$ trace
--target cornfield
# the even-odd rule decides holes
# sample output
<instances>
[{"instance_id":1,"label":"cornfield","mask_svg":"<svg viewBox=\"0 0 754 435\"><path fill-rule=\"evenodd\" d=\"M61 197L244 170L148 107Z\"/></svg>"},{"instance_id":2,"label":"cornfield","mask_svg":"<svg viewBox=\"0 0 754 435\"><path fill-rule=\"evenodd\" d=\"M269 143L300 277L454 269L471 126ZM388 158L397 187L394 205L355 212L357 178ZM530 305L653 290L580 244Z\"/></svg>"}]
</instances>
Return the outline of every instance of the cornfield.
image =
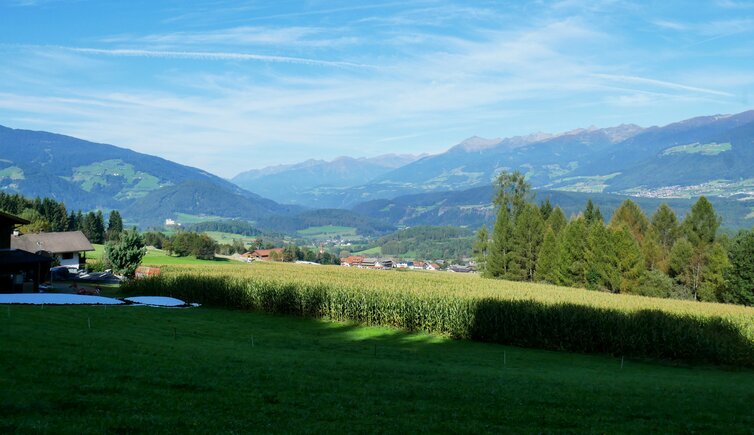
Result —
<instances>
[{"instance_id":1,"label":"cornfield","mask_svg":"<svg viewBox=\"0 0 754 435\"><path fill-rule=\"evenodd\" d=\"M447 335L452 337L529 347L590 353L607 353L619 356L673 359L735 365L754 366L754 308L739 306L619 295L538 284L490 280L463 274L358 270L340 267L310 266L276 263L255 263L251 265L185 266L164 266L162 276L129 282L122 287L128 293L172 296L207 305L355 322L368 325L383 325Z\"/></svg>"}]
</instances>

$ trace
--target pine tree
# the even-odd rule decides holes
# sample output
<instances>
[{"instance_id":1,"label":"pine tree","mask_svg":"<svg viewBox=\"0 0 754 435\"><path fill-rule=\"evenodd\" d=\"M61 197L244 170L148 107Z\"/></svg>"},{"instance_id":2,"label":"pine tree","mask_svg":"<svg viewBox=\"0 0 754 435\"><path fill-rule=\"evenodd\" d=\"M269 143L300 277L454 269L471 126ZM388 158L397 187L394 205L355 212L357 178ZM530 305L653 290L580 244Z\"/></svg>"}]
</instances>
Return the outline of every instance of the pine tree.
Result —
<instances>
[{"instance_id":1,"label":"pine tree","mask_svg":"<svg viewBox=\"0 0 754 435\"><path fill-rule=\"evenodd\" d=\"M107 229L106 234L107 240L116 240L123 231L123 223L120 214L117 210L112 210L109 216Z\"/></svg>"},{"instance_id":2,"label":"pine tree","mask_svg":"<svg viewBox=\"0 0 754 435\"><path fill-rule=\"evenodd\" d=\"M628 228L624 227L623 228L612 232L612 241L618 260L618 272L620 276L620 281L619 290L623 293L629 293L638 286L639 281L645 269L644 265L645 263L640 246L634 238Z\"/></svg>"},{"instance_id":3,"label":"pine tree","mask_svg":"<svg viewBox=\"0 0 754 435\"><path fill-rule=\"evenodd\" d=\"M556 206L554 210L551 212L549 217L546 221L546 226L552 229L555 235L558 235L566 226L568 222L562 210L559 206Z\"/></svg>"},{"instance_id":4,"label":"pine tree","mask_svg":"<svg viewBox=\"0 0 754 435\"><path fill-rule=\"evenodd\" d=\"M545 200L540 203L540 213L542 217L543 220L546 221L549 219L550 215L553 211L554 210L549 198L548 196Z\"/></svg>"},{"instance_id":5,"label":"pine tree","mask_svg":"<svg viewBox=\"0 0 754 435\"><path fill-rule=\"evenodd\" d=\"M543 241L538 254L535 276L536 281L554 284L558 284L558 271L560 247L558 238L552 228L547 227L544 236Z\"/></svg>"},{"instance_id":6,"label":"pine tree","mask_svg":"<svg viewBox=\"0 0 754 435\"><path fill-rule=\"evenodd\" d=\"M118 242L112 241L108 242L105 248L105 260L111 266L116 274L122 275L128 277L133 277L136 269L145 255L147 251L142 238L135 229L122 232Z\"/></svg>"},{"instance_id":7,"label":"pine tree","mask_svg":"<svg viewBox=\"0 0 754 435\"><path fill-rule=\"evenodd\" d=\"M667 259L668 251L665 250L661 243L658 232L653 225L650 225L644 238L643 244L641 248L645 261L645 266L647 270L659 270L667 273Z\"/></svg>"},{"instance_id":8,"label":"pine tree","mask_svg":"<svg viewBox=\"0 0 754 435\"><path fill-rule=\"evenodd\" d=\"M577 218L568 223L563 231L558 260L558 283L567 286L576 286L585 287L587 283L587 278L588 266L586 263L587 239L587 226L582 218Z\"/></svg>"},{"instance_id":9,"label":"pine tree","mask_svg":"<svg viewBox=\"0 0 754 435\"><path fill-rule=\"evenodd\" d=\"M510 274L512 256L511 253L513 248L512 237L512 226L509 212L507 207L500 207L498 213L493 229L492 240L489 246L489 252L485 267L485 276L489 277L498 278L506 277Z\"/></svg>"},{"instance_id":10,"label":"pine tree","mask_svg":"<svg viewBox=\"0 0 754 435\"><path fill-rule=\"evenodd\" d=\"M726 284L725 277L731 265L726 251L720 243L714 243L706 249L704 253L704 269L702 273L702 282L699 293L699 298L701 301L714 302L723 301Z\"/></svg>"},{"instance_id":11,"label":"pine tree","mask_svg":"<svg viewBox=\"0 0 754 435\"><path fill-rule=\"evenodd\" d=\"M593 202L590 197L587 202L583 215L586 224L590 225L596 222L603 224L604 222L602 215L598 207L595 207Z\"/></svg>"},{"instance_id":12,"label":"pine tree","mask_svg":"<svg viewBox=\"0 0 754 435\"><path fill-rule=\"evenodd\" d=\"M477 270L484 275L486 261L489 254L489 247L490 243L489 238L489 234L486 226L482 226L477 233L477 236L473 246L473 253L477 266Z\"/></svg>"},{"instance_id":13,"label":"pine tree","mask_svg":"<svg viewBox=\"0 0 754 435\"><path fill-rule=\"evenodd\" d=\"M702 244L710 244L714 242L716 238L716 233L721 221L717 215L711 203L702 195L693 206L681 225L681 229L686 238L695 246Z\"/></svg>"},{"instance_id":14,"label":"pine tree","mask_svg":"<svg viewBox=\"0 0 754 435\"><path fill-rule=\"evenodd\" d=\"M730 248L729 255L731 266L726 273L726 280L728 284L725 290L721 295L721 302L734 303L754 306L754 231L741 231L732 242Z\"/></svg>"},{"instance_id":15,"label":"pine tree","mask_svg":"<svg viewBox=\"0 0 754 435\"><path fill-rule=\"evenodd\" d=\"M73 230L81 231L83 232L85 228L85 215L83 214L81 210L77 211L75 222L76 222L76 226Z\"/></svg>"},{"instance_id":16,"label":"pine tree","mask_svg":"<svg viewBox=\"0 0 754 435\"><path fill-rule=\"evenodd\" d=\"M648 227L649 223L641 208L637 204L628 198L621 204L612 216L609 226L613 229L618 229L624 226L628 229L636 241L641 244Z\"/></svg>"},{"instance_id":17,"label":"pine tree","mask_svg":"<svg viewBox=\"0 0 754 435\"><path fill-rule=\"evenodd\" d=\"M665 203L662 203L658 208L652 217L652 225L657 232L659 238L659 242L668 253L678 237L679 229L678 220L674 211Z\"/></svg>"},{"instance_id":18,"label":"pine tree","mask_svg":"<svg viewBox=\"0 0 754 435\"><path fill-rule=\"evenodd\" d=\"M587 271L586 280L588 288L618 292L620 288L619 256L615 249L611 233L603 224L594 224L588 227L588 232L587 245L585 255L587 266Z\"/></svg>"},{"instance_id":19,"label":"pine tree","mask_svg":"<svg viewBox=\"0 0 754 435\"><path fill-rule=\"evenodd\" d=\"M544 234L544 223L539 208L530 203L524 205L520 213L516 218L512 236L513 240L513 251L512 253L513 263L512 277L522 280L532 281L534 280L537 258Z\"/></svg>"}]
</instances>

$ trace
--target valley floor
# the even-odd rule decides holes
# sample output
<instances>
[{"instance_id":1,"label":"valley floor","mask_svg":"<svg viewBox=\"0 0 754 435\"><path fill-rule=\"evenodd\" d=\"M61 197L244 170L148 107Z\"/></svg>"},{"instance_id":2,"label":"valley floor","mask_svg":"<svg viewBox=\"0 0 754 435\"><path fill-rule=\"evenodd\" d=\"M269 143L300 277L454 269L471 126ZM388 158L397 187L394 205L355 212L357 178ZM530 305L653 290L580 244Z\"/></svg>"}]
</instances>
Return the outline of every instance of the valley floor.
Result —
<instances>
[{"instance_id":1,"label":"valley floor","mask_svg":"<svg viewBox=\"0 0 754 435\"><path fill-rule=\"evenodd\" d=\"M621 359L534 350L453 340L397 330L202 307L185 311L143 307L90 307L0 306L0 433L198 432L203 433L294 432L524 432L749 433L754 425L754 373L751 369L732 370L703 366L676 366L665 363L626 360L621 368Z\"/></svg>"}]
</instances>

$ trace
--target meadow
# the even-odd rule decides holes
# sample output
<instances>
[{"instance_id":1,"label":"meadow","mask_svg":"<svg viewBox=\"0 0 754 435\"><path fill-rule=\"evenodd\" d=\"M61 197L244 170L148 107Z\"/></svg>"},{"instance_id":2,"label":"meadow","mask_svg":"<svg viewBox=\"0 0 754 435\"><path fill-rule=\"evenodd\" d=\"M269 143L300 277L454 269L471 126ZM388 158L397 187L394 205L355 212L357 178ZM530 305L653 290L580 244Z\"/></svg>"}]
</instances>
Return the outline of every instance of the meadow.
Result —
<instances>
[{"instance_id":1,"label":"meadow","mask_svg":"<svg viewBox=\"0 0 754 435\"><path fill-rule=\"evenodd\" d=\"M747 307L612 294L538 284L482 279L474 275L425 272L378 271L331 267L258 262L250 265L229 264L165 266L161 278L135 281L124 286L123 290L130 293L168 295L212 306L286 314L400 328L409 331L420 331L458 338L528 347L641 358L655 358L754 367L754 308Z\"/></svg>"},{"instance_id":2,"label":"meadow","mask_svg":"<svg viewBox=\"0 0 754 435\"><path fill-rule=\"evenodd\" d=\"M708 366L677 366L610 357L528 349L472 342L388 328L204 307L183 310L142 307L0 306L0 433L365 433L750 433L754 423L754 373L749 369L725 370Z\"/></svg>"}]
</instances>

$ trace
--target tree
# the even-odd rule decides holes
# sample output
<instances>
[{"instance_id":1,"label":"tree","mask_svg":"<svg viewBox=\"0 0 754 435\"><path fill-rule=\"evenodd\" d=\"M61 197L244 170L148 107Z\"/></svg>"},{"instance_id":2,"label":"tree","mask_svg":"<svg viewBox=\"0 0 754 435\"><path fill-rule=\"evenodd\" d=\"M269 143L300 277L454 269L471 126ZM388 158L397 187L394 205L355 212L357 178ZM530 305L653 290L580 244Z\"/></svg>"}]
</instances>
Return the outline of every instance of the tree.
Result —
<instances>
[{"instance_id":1,"label":"tree","mask_svg":"<svg viewBox=\"0 0 754 435\"><path fill-rule=\"evenodd\" d=\"M554 209L550 201L551 200L548 196L545 200L540 203L540 211L543 221L547 221Z\"/></svg>"},{"instance_id":2,"label":"tree","mask_svg":"<svg viewBox=\"0 0 754 435\"><path fill-rule=\"evenodd\" d=\"M615 249L611 232L602 224L594 224L588 227L588 235L585 256L587 267L586 283L589 288L618 292L620 288L619 256Z\"/></svg>"},{"instance_id":3,"label":"tree","mask_svg":"<svg viewBox=\"0 0 754 435\"><path fill-rule=\"evenodd\" d=\"M726 288L725 276L730 266L730 262L726 251L721 244L715 242L703 252L704 258L704 268L702 272L702 281L699 293L699 298L701 301L712 302L721 301Z\"/></svg>"},{"instance_id":4,"label":"tree","mask_svg":"<svg viewBox=\"0 0 754 435\"><path fill-rule=\"evenodd\" d=\"M562 209L557 205L554 210L551 212L549 217L546 221L546 226L552 229L555 235L558 235L566 226L568 222Z\"/></svg>"},{"instance_id":5,"label":"tree","mask_svg":"<svg viewBox=\"0 0 754 435\"><path fill-rule=\"evenodd\" d=\"M484 274L485 266L489 250L490 241L489 240L489 234L486 226L482 226L477 233L477 235L473 247L473 253L477 266L478 271Z\"/></svg>"},{"instance_id":6,"label":"tree","mask_svg":"<svg viewBox=\"0 0 754 435\"><path fill-rule=\"evenodd\" d=\"M721 295L721 302L742 304L752 306L754 305L754 231L742 231L733 240L730 246L729 255L731 267L726 271L726 280L728 284L725 290Z\"/></svg>"},{"instance_id":7,"label":"tree","mask_svg":"<svg viewBox=\"0 0 754 435\"><path fill-rule=\"evenodd\" d=\"M714 242L716 238L716 232L722 220L716 215L713 205L702 195L693 206L681 225L681 229L685 237L695 246L702 244L710 244Z\"/></svg>"},{"instance_id":8,"label":"tree","mask_svg":"<svg viewBox=\"0 0 754 435\"><path fill-rule=\"evenodd\" d=\"M106 234L107 240L116 240L123 231L123 223L120 214L117 210L112 210L109 216L107 229Z\"/></svg>"},{"instance_id":9,"label":"tree","mask_svg":"<svg viewBox=\"0 0 754 435\"><path fill-rule=\"evenodd\" d=\"M666 272L667 270L667 252L662 245L658 232L654 226L650 225L645 236L641 249L645 260L645 265L646 269L651 270L657 269Z\"/></svg>"},{"instance_id":10,"label":"tree","mask_svg":"<svg viewBox=\"0 0 754 435\"><path fill-rule=\"evenodd\" d=\"M658 208L652 217L652 225L656 231L661 245L666 252L669 252L678 237L679 229L678 220L674 211L665 203L663 203Z\"/></svg>"},{"instance_id":11,"label":"tree","mask_svg":"<svg viewBox=\"0 0 754 435\"><path fill-rule=\"evenodd\" d=\"M512 227L510 217L510 213L507 207L500 207L497 216L493 229L492 239L489 248L489 252L485 267L485 277L501 278L506 277L510 274L513 246L512 235Z\"/></svg>"},{"instance_id":12,"label":"tree","mask_svg":"<svg viewBox=\"0 0 754 435\"><path fill-rule=\"evenodd\" d=\"M547 227L544 236L538 255L535 273L535 281L544 282L552 284L558 283L559 245L559 240L552 228Z\"/></svg>"},{"instance_id":13,"label":"tree","mask_svg":"<svg viewBox=\"0 0 754 435\"><path fill-rule=\"evenodd\" d=\"M105 249L105 258L107 263L112 266L114 273L132 278L136 269L140 264L147 251L142 238L136 230L132 229L122 233L118 241L111 241L106 244Z\"/></svg>"},{"instance_id":14,"label":"tree","mask_svg":"<svg viewBox=\"0 0 754 435\"><path fill-rule=\"evenodd\" d=\"M587 272L588 270L585 256L587 249L587 228L583 218L577 218L568 223L562 233L562 240L559 245L558 268L558 284L569 286L578 286L585 287L587 283Z\"/></svg>"},{"instance_id":15,"label":"tree","mask_svg":"<svg viewBox=\"0 0 754 435\"><path fill-rule=\"evenodd\" d=\"M42 216L40 212L32 208L27 208L18 216L30 222L29 224L26 224L19 227L19 231L22 233L34 233L47 232L51 231L51 225L49 221Z\"/></svg>"},{"instance_id":16,"label":"tree","mask_svg":"<svg viewBox=\"0 0 754 435\"><path fill-rule=\"evenodd\" d=\"M620 276L619 290L623 293L629 293L638 285L638 281L645 269L644 266L645 261L640 247L628 228L624 227L623 228L612 232L612 244L617 254L618 264L618 272Z\"/></svg>"},{"instance_id":17,"label":"tree","mask_svg":"<svg viewBox=\"0 0 754 435\"><path fill-rule=\"evenodd\" d=\"M624 225L627 228L635 240L640 244L642 244L644 236L647 230L649 223L641 208L637 204L628 198L621 204L612 216L609 226L613 229L617 229Z\"/></svg>"},{"instance_id":18,"label":"tree","mask_svg":"<svg viewBox=\"0 0 754 435\"><path fill-rule=\"evenodd\" d=\"M528 203L523 206L521 211L515 219L512 235L512 243L513 247L512 258L514 266L512 272L514 277L518 279L530 281L534 281L537 258L544 235L544 223L539 208L532 203Z\"/></svg>"},{"instance_id":19,"label":"tree","mask_svg":"<svg viewBox=\"0 0 754 435\"><path fill-rule=\"evenodd\" d=\"M594 223L598 222L601 224L605 224L601 213L598 207L595 207L590 197L587 202L583 216L587 225L590 225Z\"/></svg>"},{"instance_id":20,"label":"tree","mask_svg":"<svg viewBox=\"0 0 754 435\"><path fill-rule=\"evenodd\" d=\"M494 200L495 205L502 208L507 208L510 219L514 219L518 214L526 203L530 202L532 198L531 189L531 185L525 181L525 177L522 173L515 171L511 173L504 171L498 175L496 182L496 192Z\"/></svg>"}]
</instances>

